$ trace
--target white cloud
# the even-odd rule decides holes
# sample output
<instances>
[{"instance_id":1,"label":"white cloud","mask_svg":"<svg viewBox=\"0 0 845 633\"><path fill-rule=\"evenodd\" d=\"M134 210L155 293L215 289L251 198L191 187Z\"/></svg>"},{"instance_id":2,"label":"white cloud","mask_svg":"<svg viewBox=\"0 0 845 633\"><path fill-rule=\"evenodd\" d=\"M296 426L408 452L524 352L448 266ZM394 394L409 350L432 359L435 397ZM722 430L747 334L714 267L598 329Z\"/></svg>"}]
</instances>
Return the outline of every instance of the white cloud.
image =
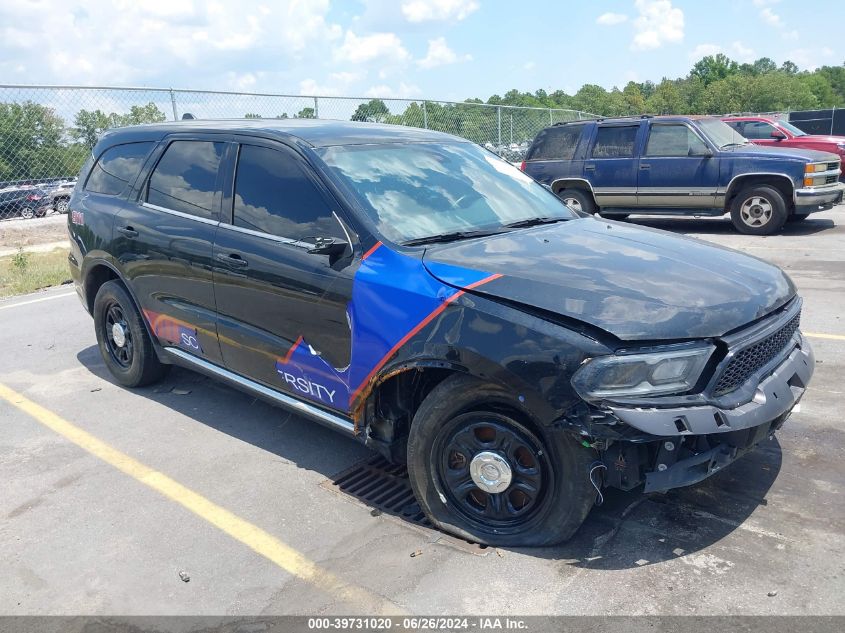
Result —
<instances>
[{"instance_id":1,"label":"white cloud","mask_svg":"<svg viewBox=\"0 0 845 633\"><path fill-rule=\"evenodd\" d=\"M774 27L779 28L783 27L784 25L779 15L775 13L772 9L768 7L761 8L760 14L761 18L768 24Z\"/></svg>"},{"instance_id":2,"label":"white cloud","mask_svg":"<svg viewBox=\"0 0 845 633\"><path fill-rule=\"evenodd\" d=\"M367 75L366 72L345 72L339 72L331 73L326 82L319 82L311 78L304 79L299 84L299 94L303 95L326 96L348 95L352 89L353 85L365 79Z\"/></svg>"},{"instance_id":3,"label":"white cloud","mask_svg":"<svg viewBox=\"0 0 845 633\"><path fill-rule=\"evenodd\" d=\"M666 43L674 43L682 41L684 36L684 15L682 10L672 6L671 0L635 0L635 6L639 13L638 17L634 21L635 35L631 46L632 50L646 50L659 48Z\"/></svg>"},{"instance_id":4,"label":"white cloud","mask_svg":"<svg viewBox=\"0 0 845 633\"><path fill-rule=\"evenodd\" d=\"M742 41L734 41L728 49L726 49L719 45L710 43L700 44L693 49L688 56L690 60L696 62L707 56L713 56L722 53L735 60L744 63L749 63L754 61L756 54L754 50L748 47Z\"/></svg>"},{"instance_id":5,"label":"white cloud","mask_svg":"<svg viewBox=\"0 0 845 633\"><path fill-rule=\"evenodd\" d=\"M795 40L799 39L799 32L796 30L789 30L791 31L787 31L782 34L782 38L785 40Z\"/></svg>"},{"instance_id":6,"label":"white cloud","mask_svg":"<svg viewBox=\"0 0 845 633\"><path fill-rule=\"evenodd\" d=\"M423 94L419 87L414 84L409 84L401 81L396 89L384 84L373 86L366 91L365 96L370 97L393 98L410 98Z\"/></svg>"},{"instance_id":7,"label":"white cloud","mask_svg":"<svg viewBox=\"0 0 845 633\"><path fill-rule=\"evenodd\" d=\"M478 0L408 0L401 5L402 13L408 21L413 23L431 21L459 21L464 19L479 8Z\"/></svg>"},{"instance_id":8,"label":"white cloud","mask_svg":"<svg viewBox=\"0 0 845 633\"><path fill-rule=\"evenodd\" d=\"M164 85L190 84L197 87L220 87L220 82L251 86L247 74L278 71L280 60L317 57L321 46L340 37L343 29L328 20L329 0L279 0L271 4L264 0L241 0L237 3L193 0L153 0L141 3L134 0L42 0L38 2L1 3L0 9L0 77L24 65L30 82L132 85L140 83ZM14 25L25 25L27 29L17 29Z\"/></svg>"},{"instance_id":9,"label":"white cloud","mask_svg":"<svg viewBox=\"0 0 845 633\"><path fill-rule=\"evenodd\" d=\"M620 24L628 20L628 16L624 14L608 12L601 15L596 19L596 23L600 25L611 26Z\"/></svg>"},{"instance_id":10,"label":"white cloud","mask_svg":"<svg viewBox=\"0 0 845 633\"><path fill-rule=\"evenodd\" d=\"M340 61L347 61L353 63L362 63L377 60L393 63L407 61L410 57L409 53L403 46L400 39L395 33L389 32L362 36L358 36L351 30L346 32L343 43L335 52L335 60Z\"/></svg>"},{"instance_id":11,"label":"white cloud","mask_svg":"<svg viewBox=\"0 0 845 633\"><path fill-rule=\"evenodd\" d=\"M471 55L467 55L459 56L452 50L448 46L444 37L439 37L428 42L428 50L425 58L418 60L417 64L422 68L427 69L433 68L439 66L451 64L461 61L469 61L472 59Z\"/></svg>"},{"instance_id":12,"label":"white cloud","mask_svg":"<svg viewBox=\"0 0 845 633\"><path fill-rule=\"evenodd\" d=\"M536 63L533 61L527 61L529 62L525 62L522 66L522 69L526 71L530 71L534 69L536 67Z\"/></svg>"},{"instance_id":13,"label":"white cloud","mask_svg":"<svg viewBox=\"0 0 845 633\"><path fill-rule=\"evenodd\" d=\"M804 48L794 49L790 51L785 55L785 59L793 62L800 68L806 70L813 71L824 65L834 57L834 51L830 48L826 46L819 48Z\"/></svg>"},{"instance_id":14,"label":"white cloud","mask_svg":"<svg viewBox=\"0 0 845 633\"><path fill-rule=\"evenodd\" d=\"M698 61L704 57L715 55L722 52L722 47L715 44L706 43L697 45L689 54L690 61Z\"/></svg>"}]
</instances>

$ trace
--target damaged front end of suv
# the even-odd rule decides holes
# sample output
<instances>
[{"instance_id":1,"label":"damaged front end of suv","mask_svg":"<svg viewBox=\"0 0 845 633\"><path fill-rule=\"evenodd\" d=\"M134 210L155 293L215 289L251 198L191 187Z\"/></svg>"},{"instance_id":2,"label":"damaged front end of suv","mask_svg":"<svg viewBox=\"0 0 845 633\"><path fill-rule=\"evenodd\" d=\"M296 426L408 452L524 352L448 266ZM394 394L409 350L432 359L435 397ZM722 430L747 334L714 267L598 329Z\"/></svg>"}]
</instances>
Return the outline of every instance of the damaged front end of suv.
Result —
<instances>
[{"instance_id":1,"label":"damaged front end of suv","mask_svg":"<svg viewBox=\"0 0 845 633\"><path fill-rule=\"evenodd\" d=\"M615 354L587 360L573 377L573 384L585 402L560 422L563 427L573 430L601 454L605 485L627 491L644 484L644 492L661 491L694 484L717 472L781 428L802 397L814 370L813 351L799 329L802 300L797 296L784 307L753 324L717 338L683 344L621 350Z\"/></svg>"}]
</instances>

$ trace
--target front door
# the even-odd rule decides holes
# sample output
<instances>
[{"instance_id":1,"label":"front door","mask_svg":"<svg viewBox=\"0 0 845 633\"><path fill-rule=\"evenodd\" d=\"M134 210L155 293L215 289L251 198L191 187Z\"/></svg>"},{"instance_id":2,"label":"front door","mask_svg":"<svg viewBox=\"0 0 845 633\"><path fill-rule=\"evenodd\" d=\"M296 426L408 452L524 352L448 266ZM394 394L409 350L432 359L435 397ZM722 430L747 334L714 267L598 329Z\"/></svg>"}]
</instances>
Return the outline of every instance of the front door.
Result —
<instances>
[{"instance_id":1,"label":"front door","mask_svg":"<svg viewBox=\"0 0 845 633\"><path fill-rule=\"evenodd\" d=\"M348 407L348 369L351 351L351 334L347 307L352 295L352 250L350 244L344 252L331 255L310 252L318 238L331 238L348 244L349 239L335 212L336 205L299 153L284 145L249 140L240 145L224 205L224 219L214 244L214 280L220 340L224 361L229 369L263 384L344 412Z\"/></svg>"},{"instance_id":2,"label":"front door","mask_svg":"<svg viewBox=\"0 0 845 633\"><path fill-rule=\"evenodd\" d=\"M695 131L684 123L653 123L639 164L638 195L638 206L651 208L692 209L714 208L719 178L719 160Z\"/></svg>"},{"instance_id":3,"label":"front door","mask_svg":"<svg viewBox=\"0 0 845 633\"><path fill-rule=\"evenodd\" d=\"M159 343L165 346L173 346L216 363L222 363L217 337L212 268L212 246L218 223L221 194L219 184L221 160L228 143L197 138L181 138L166 142L152 159L155 165L137 190L136 199L130 199L115 217L113 251L137 296L143 313Z\"/></svg>"},{"instance_id":4,"label":"front door","mask_svg":"<svg viewBox=\"0 0 845 633\"><path fill-rule=\"evenodd\" d=\"M637 161L635 157L635 147L640 124L618 124L598 125L596 135L590 154L584 162L584 177L591 183L597 204L603 208L621 208L626 209L636 206L637 168Z\"/></svg>"}]
</instances>

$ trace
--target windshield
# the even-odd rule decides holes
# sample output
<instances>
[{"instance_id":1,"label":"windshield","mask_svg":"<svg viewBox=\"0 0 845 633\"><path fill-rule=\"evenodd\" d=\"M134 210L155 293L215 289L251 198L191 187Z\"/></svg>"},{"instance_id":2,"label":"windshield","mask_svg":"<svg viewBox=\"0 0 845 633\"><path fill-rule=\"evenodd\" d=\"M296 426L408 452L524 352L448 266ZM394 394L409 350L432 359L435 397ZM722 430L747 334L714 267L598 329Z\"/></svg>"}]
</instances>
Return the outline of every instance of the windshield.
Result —
<instances>
[{"instance_id":1,"label":"windshield","mask_svg":"<svg viewBox=\"0 0 845 633\"><path fill-rule=\"evenodd\" d=\"M452 143L429 143L335 146L324 148L319 153L329 167L353 192L380 232L389 240L400 243L444 234L507 230L505 225L535 219L574 219L576 215L548 190L505 161L474 144L456 142Z\"/></svg>"},{"instance_id":2,"label":"windshield","mask_svg":"<svg viewBox=\"0 0 845 633\"><path fill-rule=\"evenodd\" d=\"M807 133L788 122L782 121L778 121L776 125L780 127L791 133L795 136L802 136L807 135Z\"/></svg>"},{"instance_id":3,"label":"windshield","mask_svg":"<svg viewBox=\"0 0 845 633\"><path fill-rule=\"evenodd\" d=\"M719 119L711 118L701 118L696 121L699 128L715 146L721 149L733 145L743 145L749 143L748 140L731 127Z\"/></svg>"}]
</instances>

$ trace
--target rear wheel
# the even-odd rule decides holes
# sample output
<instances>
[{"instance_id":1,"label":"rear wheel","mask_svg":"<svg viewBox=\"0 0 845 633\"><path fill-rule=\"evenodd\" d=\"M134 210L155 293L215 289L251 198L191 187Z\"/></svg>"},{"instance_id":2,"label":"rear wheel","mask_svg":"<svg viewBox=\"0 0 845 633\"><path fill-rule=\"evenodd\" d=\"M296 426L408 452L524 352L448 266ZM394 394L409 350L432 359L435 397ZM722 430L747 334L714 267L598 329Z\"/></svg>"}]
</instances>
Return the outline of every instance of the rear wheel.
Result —
<instances>
[{"instance_id":1,"label":"rear wheel","mask_svg":"<svg viewBox=\"0 0 845 633\"><path fill-rule=\"evenodd\" d=\"M412 486L422 508L436 527L471 541L498 546L544 546L561 542L571 537L582 523L594 503L595 491L589 481L589 466L595 458L595 454L564 435L551 442L547 433L497 405L508 399L507 391L460 374L448 379L436 387L421 405L414 418L408 438L408 469Z\"/></svg>"},{"instance_id":2,"label":"rear wheel","mask_svg":"<svg viewBox=\"0 0 845 633\"><path fill-rule=\"evenodd\" d=\"M742 190L734 199L731 205L731 219L736 229L742 233L754 235L769 235L775 233L781 229L787 220L787 212L786 203L781 192L773 187L762 185L753 185Z\"/></svg>"},{"instance_id":3,"label":"rear wheel","mask_svg":"<svg viewBox=\"0 0 845 633\"><path fill-rule=\"evenodd\" d=\"M137 387L147 385L161 380L171 366L160 362L153 347L151 339L131 298L123 286L118 281L110 281L103 284L97 293L94 303L95 332L101 354L107 367L120 384L129 387Z\"/></svg>"},{"instance_id":4,"label":"rear wheel","mask_svg":"<svg viewBox=\"0 0 845 633\"><path fill-rule=\"evenodd\" d=\"M20 217L24 219L31 219L35 217L35 213L33 209L29 207L25 207L20 209Z\"/></svg>"},{"instance_id":5,"label":"rear wheel","mask_svg":"<svg viewBox=\"0 0 845 633\"><path fill-rule=\"evenodd\" d=\"M582 212L588 214L594 214L597 210L596 206L591 194L579 189L565 189L558 192L559 198L568 206L577 212Z\"/></svg>"},{"instance_id":6,"label":"rear wheel","mask_svg":"<svg viewBox=\"0 0 845 633\"><path fill-rule=\"evenodd\" d=\"M54 209L59 213L66 214L69 208L69 198L60 198L55 201L54 205Z\"/></svg>"}]
</instances>

